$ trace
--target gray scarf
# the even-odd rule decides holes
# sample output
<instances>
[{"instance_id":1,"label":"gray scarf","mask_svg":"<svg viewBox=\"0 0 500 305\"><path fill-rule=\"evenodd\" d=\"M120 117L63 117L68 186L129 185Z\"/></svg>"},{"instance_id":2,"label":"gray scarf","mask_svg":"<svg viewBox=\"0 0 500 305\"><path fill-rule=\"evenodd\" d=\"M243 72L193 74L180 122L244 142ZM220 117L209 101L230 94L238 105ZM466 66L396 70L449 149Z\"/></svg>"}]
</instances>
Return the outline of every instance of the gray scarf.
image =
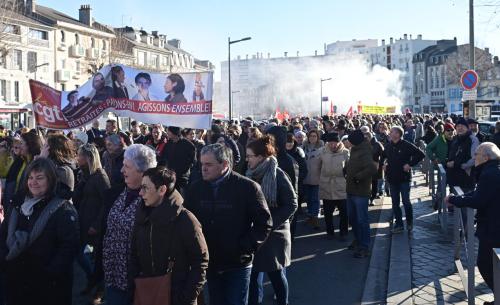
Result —
<instances>
[{"instance_id":1,"label":"gray scarf","mask_svg":"<svg viewBox=\"0 0 500 305\"><path fill-rule=\"evenodd\" d=\"M8 223L8 230L6 244L10 252L6 255L6 260L11 260L17 257L25 250L40 236L53 213L58 210L61 205L66 201L59 198L53 198L43 210L32 228L31 232L17 230L17 228L19 213L17 209L12 210ZM30 205L31 210L37 201ZM26 201L32 200L30 199Z\"/></svg>"},{"instance_id":2,"label":"gray scarf","mask_svg":"<svg viewBox=\"0 0 500 305\"><path fill-rule=\"evenodd\" d=\"M255 181L260 182L261 188L268 205L268 207L272 208L277 207L277 176L276 174L278 166L278 163L275 157L269 157L261 162L255 169L248 169L246 173L247 177Z\"/></svg>"}]
</instances>

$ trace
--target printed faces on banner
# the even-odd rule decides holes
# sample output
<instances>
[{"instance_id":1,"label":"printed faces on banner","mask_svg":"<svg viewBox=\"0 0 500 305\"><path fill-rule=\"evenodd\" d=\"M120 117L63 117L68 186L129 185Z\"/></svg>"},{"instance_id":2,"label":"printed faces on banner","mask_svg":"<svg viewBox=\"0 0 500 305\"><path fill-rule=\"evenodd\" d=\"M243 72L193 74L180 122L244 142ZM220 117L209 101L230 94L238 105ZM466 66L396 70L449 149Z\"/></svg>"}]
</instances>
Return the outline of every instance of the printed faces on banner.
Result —
<instances>
[{"instance_id":1,"label":"printed faces on banner","mask_svg":"<svg viewBox=\"0 0 500 305\"><path fill-rule=\"evenodd\" d=\"M30 84L37 124L44 127L58 129L74 128L88 124L99 117L107 110L112 111L122 116L131 116L140 115L144 122L151 121L158 124L158 115L168 115L160 123L167 125L174 122L182 121L185 115L192 116L193 122L185 122L186 125L200 126L195 123L203 116L204 121L209 122L212 111L213 72L195 73L179 73L164 74L138 70L123 65L109 65L104 67L78 89L71 91L60 92L39 82L30 80Z\"/></svg>"}]
</instances>

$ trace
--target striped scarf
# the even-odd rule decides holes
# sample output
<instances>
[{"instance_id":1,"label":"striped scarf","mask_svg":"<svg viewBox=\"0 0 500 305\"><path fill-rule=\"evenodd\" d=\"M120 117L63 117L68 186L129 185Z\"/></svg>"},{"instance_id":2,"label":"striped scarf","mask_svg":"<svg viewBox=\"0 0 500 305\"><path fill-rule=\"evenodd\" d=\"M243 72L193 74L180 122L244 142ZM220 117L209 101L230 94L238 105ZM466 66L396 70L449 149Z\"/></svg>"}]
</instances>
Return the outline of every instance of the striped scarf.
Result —
<instances>
[{"instance_id":1,"label":"striped scarf","mask_svg":"<svg viewBox=\"0 0 500 305\"><path fill-rule=\"evenodd\" d=\"M255 169L248 169L246 173L247 177L255 181L260 183L264 196L267 202L269 208L273 208L277 207L277 178L276 171L277 173L278 163L276 157L269 157L261 162Z\"/></svg>"}]
</instances>

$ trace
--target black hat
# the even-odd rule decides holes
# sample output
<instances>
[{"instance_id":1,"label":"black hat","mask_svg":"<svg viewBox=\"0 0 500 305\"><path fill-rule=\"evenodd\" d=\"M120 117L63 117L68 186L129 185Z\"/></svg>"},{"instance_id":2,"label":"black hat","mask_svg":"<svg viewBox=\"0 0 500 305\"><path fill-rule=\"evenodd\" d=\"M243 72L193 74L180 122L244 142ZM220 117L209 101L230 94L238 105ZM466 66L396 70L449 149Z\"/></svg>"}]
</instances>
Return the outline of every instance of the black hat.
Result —
<instances>
[{"instance_id":1,"label":"black hat","mask_svg":"<svg viewBox=\"0 0 500 305\"><path fill-rule=\"evenodd\" d=\"M327 133L323 134L322 140L325 142L340 142L340 138L338 134L339 133Z\"/></svg>"},{"instance_id":2,"label":"black hat","mask_svg":"<svg viewBox=\"0 0 500 305\"><path fill-rule=\"evenodd\" d=\"M461 117L459 118L458 119L455 125L457 126L458 125L462 125L466 126L467 130L469 128L468 123L465 118Z\"/></svg>"},{"instance_id":3,"label":"black hat","mask_svg":"<svg viewBox=\"0 0 500 305\"><path fill-rule=\"evenodd\" d=\"M213 124L215 125L212 125L211 129L212 133L217 134L222 134L222 129L219 125Z\"/></svg>"},{"instance_id":4,"label":"black hat","mask_svg":"<svg viewBox=\"0 0 500 305\"><path fill-rule=\"evenodd\" d=\"M467 123L470 124L478 124L478 121L472 118L468 118L470 119L467 119Z\"/></svg>"},{"instance_id":5,"label":"black hat","mask_svg":"<svg viewBox=\"0 0 500 305\"><path fill-rule=\"evenodd\" d=\"M362 143L364 139L364 136L361 130L357 129L359 130L354 130L353 132L349 134L348 139L351 144L356 146Z\"/></svg>"}]
</instances>

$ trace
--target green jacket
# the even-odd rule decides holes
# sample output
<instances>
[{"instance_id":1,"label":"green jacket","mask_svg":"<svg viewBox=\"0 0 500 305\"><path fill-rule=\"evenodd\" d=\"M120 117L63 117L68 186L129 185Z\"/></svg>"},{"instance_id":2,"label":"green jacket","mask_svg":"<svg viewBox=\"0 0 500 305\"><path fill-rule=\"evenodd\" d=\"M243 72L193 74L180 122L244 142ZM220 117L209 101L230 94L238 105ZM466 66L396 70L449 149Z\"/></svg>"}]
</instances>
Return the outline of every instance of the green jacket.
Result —
<instances>
[{"instance_id":1,"label":"green jacket","mask_svg":"<svg viewBox=\"0 0 500 305\"><path fill-rule=\"evenodd\" d=\"M346 166L346 178L347 184L346 189L348 195L352 195L366 197L371 197L371 191L372 177L377 171L377 164L373 161L371 144L366 139L360 144L352 147L349 160Z\"/></svg>"},{"instance_id":2,"label":"green jacket","mask_svg":"<svg viewBox=\"0 0 500 305\"><path fill-rule=\"evenodd\" d=\"M438 135L432 142L427 145L426 150L426 154L428 158L432 161L436 160L437 159L439 163L443 164L447 161L448 157L448 145L444 135Z\"/></svg>"}]
</instances>

